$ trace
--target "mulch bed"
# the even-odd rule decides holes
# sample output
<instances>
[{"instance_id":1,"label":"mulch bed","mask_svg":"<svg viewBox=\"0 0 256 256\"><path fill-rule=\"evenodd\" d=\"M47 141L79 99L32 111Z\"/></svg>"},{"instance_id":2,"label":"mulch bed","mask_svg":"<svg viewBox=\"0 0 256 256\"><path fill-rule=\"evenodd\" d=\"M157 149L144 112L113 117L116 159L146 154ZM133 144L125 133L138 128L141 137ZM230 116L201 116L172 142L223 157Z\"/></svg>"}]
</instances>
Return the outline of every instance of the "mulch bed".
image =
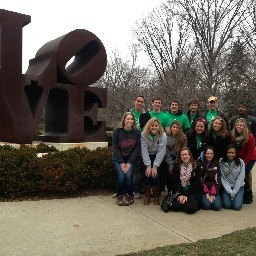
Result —
<instances>
[{"instance_id":1,"label":"mulch bed","mask_svg":"<svg viewBox=\"0 0 256 256\"><path fill-rule=\"evenodd\" d=\"M27 201L32 201L45 200L60 199L75 198L79 197L98 196L102 196L111 195L113 194L115 190L113 189L91 189L89 190L76 191L72 192L63 194L49 193L45 193L33 195L24 196L15 198L10 198L0 197L0 202L8 202Z\"/></svg>"}]
</instances>

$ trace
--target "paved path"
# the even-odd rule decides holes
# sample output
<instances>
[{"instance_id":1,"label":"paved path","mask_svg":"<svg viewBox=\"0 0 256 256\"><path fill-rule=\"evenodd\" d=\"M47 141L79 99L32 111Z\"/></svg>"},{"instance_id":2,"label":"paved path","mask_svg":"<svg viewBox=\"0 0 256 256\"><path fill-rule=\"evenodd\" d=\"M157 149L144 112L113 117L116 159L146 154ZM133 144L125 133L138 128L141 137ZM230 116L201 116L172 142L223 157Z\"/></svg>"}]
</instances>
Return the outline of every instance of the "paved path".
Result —
<instances>
[{"instance_id":1,"label":"paved path","mask_svg":"<svg viewBox=\"0 0 256 256\"><path fill-rule=\"evenodd\" d=\"M143 206L143 199L137 199L131 207L120 207L114 204L114 199L109 196L92 196L90 197L36 201L0 202L0 256L66 256L115 255L155 248L155 247L196 241L201 239L218 237L225 234L251 227L256 227L256 201L250 205L244 205L241 211L226 210L223 209L219 212L201 210L193 215L182 213L163 213L157 205ZM253 183L254 193L256 196L256 168L254 168Z\"/></svg>"}]
</instances>

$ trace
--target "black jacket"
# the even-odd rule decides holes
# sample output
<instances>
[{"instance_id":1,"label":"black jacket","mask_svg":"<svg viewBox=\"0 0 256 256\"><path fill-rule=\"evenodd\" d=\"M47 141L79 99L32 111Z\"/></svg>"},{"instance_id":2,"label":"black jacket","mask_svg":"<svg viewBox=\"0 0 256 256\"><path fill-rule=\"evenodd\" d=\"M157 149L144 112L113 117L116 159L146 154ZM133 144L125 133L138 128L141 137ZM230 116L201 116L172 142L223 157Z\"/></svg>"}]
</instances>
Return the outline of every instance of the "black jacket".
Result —
<instances>
[{"instance_id":1,"label":"black jacket","mask_svg":"<svg viewBox=\"0 0 256 256\"><path fill-rule=\"evenodd\" d=\"M215 140L214 141L213 133L214 132L210 131L206 138L206 142L207 146L212 146L214 148L215 152L215 158L218 160L223 157L225 156L227 146L230 144L230 139L229 135L227 135L224 137L217 136Z\"/></svg>"},{"instance_id":2,"label":"black jacket","mask_svg":"<svg viewBox=\"0 0 256 256\"><path fill-rule=\"evenodd\" d=\"M196 163L194 168L191 174L190 181L190 185L188 190L187 191L183 191L183 188L181 184L180 175L180 168L176 163L174 166L172 174L173 176L173 182L175 193L179 192L179 195L189 196L195 194L201 194L202 192L202 188L201 184L202 182L203 172L202 168L200 164Z\"/></svg>"}]
</instances>

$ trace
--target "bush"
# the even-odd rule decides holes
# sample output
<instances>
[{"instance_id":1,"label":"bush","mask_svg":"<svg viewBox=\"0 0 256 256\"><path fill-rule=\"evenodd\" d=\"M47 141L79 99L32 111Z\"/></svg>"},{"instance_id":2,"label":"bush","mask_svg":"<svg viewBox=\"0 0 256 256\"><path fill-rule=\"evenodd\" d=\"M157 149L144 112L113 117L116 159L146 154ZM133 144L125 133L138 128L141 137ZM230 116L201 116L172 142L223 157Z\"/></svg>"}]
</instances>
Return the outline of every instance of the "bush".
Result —
<instances>
[{"instance_id":1,"label":"bush","mask_svg":"<svg viewBox=\"0 0 256 256\"><path fill-rule=\"evenodd\" d=\"M23 146L19 149L15 149L9 146L4 146L0 147L0 197L13 198L45 193L62 194L77 191L83 189L110 188L115 186L116 178L112 161L112 152L111 148L101 148L91 151L85 148L76 148L63 151L59 151L53 147L49 147L45 145L41 144L35 149ZM47 154L37 158L38 152Z\"/></svg>"}]
</instances>

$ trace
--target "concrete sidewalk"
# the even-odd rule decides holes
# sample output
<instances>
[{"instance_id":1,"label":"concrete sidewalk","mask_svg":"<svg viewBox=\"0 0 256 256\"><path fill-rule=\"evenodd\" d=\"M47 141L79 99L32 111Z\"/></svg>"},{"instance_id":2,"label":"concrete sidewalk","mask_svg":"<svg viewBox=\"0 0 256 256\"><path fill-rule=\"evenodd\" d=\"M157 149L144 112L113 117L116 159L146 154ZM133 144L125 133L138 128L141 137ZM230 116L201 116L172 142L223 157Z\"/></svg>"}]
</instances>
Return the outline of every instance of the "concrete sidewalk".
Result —
<instances>
[{"instance_id":1,"label":"concrete sidewalk","mask_svg":"<svg viewBox=\"0 0 256 256\"><path fill-rule=\"evenodd\" d=\"M240 211L227 210L223 209L219 212L201 210L193 215L172 212L168 213L161 212L160 207L152 204L148 206L143 206L143 199L135 200L134 204L128 207L120 207L114 204L114 199L109 196L92 196L90 197L52 200L9 202L0 202L0 227L1 231L0 244L0 255L7 256L53 256L51 255L62 256L114 255L150 249L161 246L198 241L196 240L213 238L250 227L256 227L255 215L256 211L256 201L249 205L244 205ZM253 169L253 181L254 195L256 195L256 168Z\"/></svg>"}]
</instances>

